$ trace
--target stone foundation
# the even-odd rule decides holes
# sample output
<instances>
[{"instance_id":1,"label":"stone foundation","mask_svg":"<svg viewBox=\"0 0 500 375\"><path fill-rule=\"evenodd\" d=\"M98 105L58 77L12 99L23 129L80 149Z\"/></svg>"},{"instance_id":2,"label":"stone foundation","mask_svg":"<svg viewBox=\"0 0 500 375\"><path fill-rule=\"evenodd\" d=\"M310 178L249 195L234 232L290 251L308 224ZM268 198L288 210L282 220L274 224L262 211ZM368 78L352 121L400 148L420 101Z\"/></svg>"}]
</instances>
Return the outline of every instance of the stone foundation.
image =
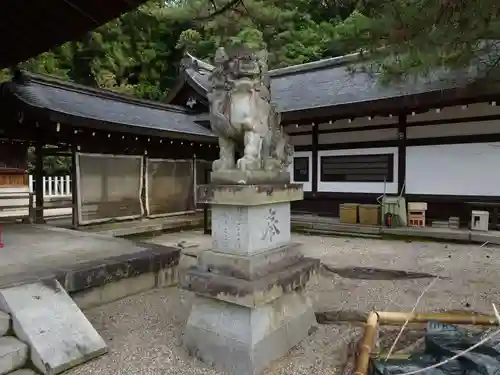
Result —
<instances>
[{"instance_id":1,"label":"stone foundation","mask_svg":"<svg viewBox=\"0 0 500 375\"><path fill-rule=\"evenodd\" d=\"M17 375L35 375L35 372L29 369L23 369L28 363L28 355L29 349L28 345L17 338L12 328L12 322L10 314L0 311L0 375L8 374Z\"/></svg>"},{"instance_id":2,"label":"stone foundation","mask_svg":"<svg viewBox=\"0 0 500 375\"><path fill-rule=\"evenodd\" d=\"M194 292L197 296L187 323L184 336L184 344L189 353L223 372L236 375L257 375L273 361L281 357L307 336L315 321L314 312L310 301L304 293L304 288L319 267L319 260L304 258L300 252L300 245L291 243L290 222L290 201L302 199L303 194L300 186L288 184L276 185L209 185L200 187L198 196L201 202L212 204L212 228L213 248L200 254L197 265L189 269L180 280L182 288Z\"/></svg>"},{"instance_id":3,"label":"stone foundation","mask_svg":"<svg viewBox=\"0 0 500 375\"><path fill-rule=\"evenodd\" d=\"M40 282L20 285L0 290L0 331L5 332L5 316L9 317L9 327L6 332L8 336L0 338L0 375L7 374L26 367L36 371L31 373L28 368L20 374L26 375L38 373L45 375L55 375L103 354L107 352L106 344L81 311L59 283L58 281L48 279Z\"/></svg>"},{"instance_id":4,"label":"stone foundation","mask_svg":"<svg viewBox=\"0 0 500 375\"><path fill-rule=\"evenodd\" d=\"M270 362L283 356L294 346L307 336L311 327L315 322L315 315L310 301L300 292L291 292L272 302L255 308L251 308L229 303L223 303L213 299L198 297L193 306L184 334L184 344L190 354L221 371L232 374L253 375L259 374L267 367Z\"/></svg>"}]
</instances>

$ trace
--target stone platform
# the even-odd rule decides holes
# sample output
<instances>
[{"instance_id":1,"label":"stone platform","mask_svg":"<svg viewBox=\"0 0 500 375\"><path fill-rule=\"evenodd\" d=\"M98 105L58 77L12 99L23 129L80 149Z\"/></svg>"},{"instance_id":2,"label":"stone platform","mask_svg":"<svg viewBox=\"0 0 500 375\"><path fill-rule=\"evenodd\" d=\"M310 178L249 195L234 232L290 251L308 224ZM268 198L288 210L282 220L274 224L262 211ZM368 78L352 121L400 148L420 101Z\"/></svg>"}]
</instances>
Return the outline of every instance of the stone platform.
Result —
<instances>
[{"instance_id":1,"label":"stone platform","mask_svg":"<svg viewBox=\"0 0 500 375\"><path fill-rule=\"evenodd\" d=\"M98 305L159 286L166 286L176 282L176 272L180 254L178 249L151 244L136 243L123 239L41 225L12 224L3 226L3 247L0 251L0 336L9 335L0 338L0 374L8 374L23 367L36 368L39 374L55 375L107 352L107 345L80 309ZM30 374L29 370L24 369L25 374Z\"/></svg>"},{"instance_id":2,"label":"stone platform","mask_svg":"<svg viewBox=\"0 0 500 375\"><path fill-rule=\"evenodd\" d=\"M81 309L102 304L136 293L174 282L181 251L175 248L146 243L136 243L129 240L53 227L47 225L5 224L2 227L4 248L0 249L0 288L55 278L75 300Z\"/></svg>"},{"instance_id":3,"label":"stone platform","mask_svg":"<svg viewBox=\"0 0 500 375\"><path fill-rule=\"evenodd\" d=\"M262 185L205 185L199 187L197 196L200 203L211 204L212 248L200 254L197 265L187 270L181 279L181 288L194 292L197 296L188 320L184 335L184 344L189 353L223 372L235 375L258 375L273 361L281 357L308 335L309 330L316 322L311 302L303 292L307 283L319 268L319 260L304 258L300 252L300 245L291 242L291 229L290 202L302 199L303 193L300 185L275 183Z\"/></svg>"}]
</instances>

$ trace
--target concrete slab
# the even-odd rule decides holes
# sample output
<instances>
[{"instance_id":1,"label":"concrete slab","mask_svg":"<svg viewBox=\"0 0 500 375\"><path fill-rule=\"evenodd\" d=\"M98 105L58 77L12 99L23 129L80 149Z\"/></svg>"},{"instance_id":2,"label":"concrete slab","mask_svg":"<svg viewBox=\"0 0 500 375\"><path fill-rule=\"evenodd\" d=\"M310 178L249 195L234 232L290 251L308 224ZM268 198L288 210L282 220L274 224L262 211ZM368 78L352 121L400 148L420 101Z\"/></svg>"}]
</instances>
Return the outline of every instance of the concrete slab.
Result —
<instances>
[{"instance_id":1,"label":"concrete slab","mask_svg":"<svg viewBox=\"0 0 500 375\"><path fill-rule=\"evenodd\" d=\"M28 357L28 346L16 338L11 336L8 336L0 338L0 375L8 374L17 369L21 368L26 364Z\"/></svg>"},{"instance_id":2,"label":"concrete slab","mask_svg":"<svg viewBox=\"0 0 500 375\"><path fill-rule=\"evenodd\" d=\"M409 227L393 227L389 228L381 226L369 226L357 224L341 224L338 218L296 214L292 216L292 229L299 231L312 232L317 231L323 234L331 233L339 235L345 233L361 235L368 235L375 234L408 237L417 237L429 239L448 241L456 241L478 243L488 242L492 244L500 244L500 231L492 231L484 232L472 231L466 228L436 227L427 227L423 228Z\"/></svg>"},{"instance_id":3,"label":"concrete slab","mask_svg":"<svg viewBox=\"0 0 500 375\"><path fill-rule=\"evenodd\" d=\"M381 227L381 233L385 234L420 237L432 239L446 240L461 241L470 241L470 231L456 230L449 228L437 228L427 227L423 228L411 227Z\"/></svg>"},{"instance_id":4,"label":"concrete slab","mask_svg":"<svg viewBox=\"0 0 500 375\"><path fill-rule=\"evenodd\" d=\"M199 185L197 189L197 202L206 204L219 205L250 206L272 204L295 201L303 199L303 192L301 184L280 184L258 185L217 185Z\"/></svg>"},{"instance_id":5,"label":"concrete slab","mask_svg":"<svg viewBox=\"0 0 500 375\"><path fill-rule=\"evenodd\" d=\"M42 374L49 375L58 374L107 352L107 345L75 303L56 279L32 284L27 284L0 290L0 307L11 314L14 332L18 338L30 346L30 358L33 364Z\"/></svg>"},{"instance_id":6,"label":"concrete slab","mask_svg":"<svg viewBox=\"0 0 500 375\"><path fill-rule=\"evenodd\" d=\"M493 244L500 244L500 231L492 231L484 232L474 231L470 231L470 233L471 241L479 243L483 243L487 242Z\"/></svg>"},{"instance_id":7,"label":"concrete slab","mask_svg":"<svg viewBox=\"0 0 500 375\"><path fill-rule=\"evenodd\" d=\"M250 256L243 256L212 251L208 250L201 252L198 258L200 268L205 271L243 279L252 280L265 276L274 271L288 267L295 263L302 258L301 249L301 244L295 243L282 246L267 252L255 254Z\"/></svg>"},{"instance_id":8,"label":"concrete slab","mask_svg":"<svg viewBox=\"0 0 500 375\"><path fill-rule=\"evenodd\" d=\"M198 297L193 306L185 331L183 340L188 352L219 371L235 375L257 375L273 361L285 355L289 349L297 344L308 335L310 329L316 323L311 301L301 293L290 293L270 304L254 309L221 302L206 298Z\"/></svg>"},{"instance_id":9,"label":"concrete slab","mask_svg":"<svg viewBox=\"0 0 500 375\"><path fill-rule=\"evenodd\" d=\"M0 311L0 337L6 335L10 328L10 324L11 318L10 320L10 315L2 311Z\"/></svg>"},{"instance_id":10,"label":"concrete slab","mask_svg":"<svg viewBox=\"0 0 500 375\"><path fill-rule=\"evenodd\" d=\"M39 375L33 371L34 370L26 369L21 369L16 371L15 371L9 374L10 375Z\"/></svg>"},{"instance_id":11,"label":"concrete slab","mask_svg":"<svg viewBox=\"0 0 500 375\"><path fill-rule=\"evenodd\" d=\"M146 273L157 272L161 269L175 267L178 263L180 255L179 249L159 245L133 242L129 240L41 225L13 224L3 226L4 238L4 247L0 253L0 287L3 287L50 278L57 278L69 293L100 286L123 279L137 276Z\"/></svg>"},{"instance_id":12,"label":"concrete slab","mask_svg":"<svg viewBox=\"0 0 500 375\"><path fill-rule=\"evenodd\" d=\"M196 213L146 219L142 219L112 223L107 223L89 226L80 228L81 231L92 233L97 233L109 236L118 237L136 236L141 234L145 234L166 231L178 231L202 227L203 223L203 212L198 212Z\"/></svg>"},{"instance_id":13,"label":"concrete slab","mask_svg":"<svg viewBox=\"0 0 500 375\"><path fill-rule=\"evenodd\" d=\"M184 289L194 292L198 295L215 299L250 308L257 308L270 303L275 300L281 298L288 293L292 293L296 290L302 290L307 284L312 277L316 275L320 264L318 259L306 258L302 258L298 262L283 269L256 280L248 280L231 277L204 271L194 267L187 270L180 280L180 286Z\"/></svg>"}]
</instances>

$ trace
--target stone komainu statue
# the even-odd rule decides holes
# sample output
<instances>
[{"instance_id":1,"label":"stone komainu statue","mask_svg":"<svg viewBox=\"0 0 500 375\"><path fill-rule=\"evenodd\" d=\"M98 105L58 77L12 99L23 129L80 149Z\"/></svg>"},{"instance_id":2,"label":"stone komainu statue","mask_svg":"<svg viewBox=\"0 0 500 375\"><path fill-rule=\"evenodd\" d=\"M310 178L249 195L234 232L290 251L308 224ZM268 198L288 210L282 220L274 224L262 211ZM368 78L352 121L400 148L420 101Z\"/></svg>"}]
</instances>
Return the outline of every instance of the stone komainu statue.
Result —
<instances>
[{"instance_id":1,"label":"stone komainu statue","mask_svg":"<svg viewBox=\"0 0 500 375\"><path fill-rule=\"evenodd\" d=\"M236 168L242 171L254 171L261 170L272 171L283 170L290 164L293 150L280 124L280 115L270 101L270 81L267 68L267 52L263 51L256 53L241 49L228 56L223 48L219 48L215 57L215 66L210 76L211 87L208 96L210 107L210 119L212 131L219 137L220 157L213 164L213 171L231 170ZM235 158L235 151L239 151L242 156L236 163Z\"/></svg>"}]
</instances>

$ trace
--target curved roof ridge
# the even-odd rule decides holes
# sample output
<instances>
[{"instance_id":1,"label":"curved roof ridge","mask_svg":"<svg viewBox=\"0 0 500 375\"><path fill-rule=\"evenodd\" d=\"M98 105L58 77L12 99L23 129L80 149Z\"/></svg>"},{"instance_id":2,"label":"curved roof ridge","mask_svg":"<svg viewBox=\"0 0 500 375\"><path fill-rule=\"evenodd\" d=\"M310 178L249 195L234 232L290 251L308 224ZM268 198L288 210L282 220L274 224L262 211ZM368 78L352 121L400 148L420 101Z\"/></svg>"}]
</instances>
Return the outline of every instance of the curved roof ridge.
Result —
<instances>
[{"instance_id":1,"label":"curved roof ridge","mask_svg":"<svg viewBox=\"0 0 500 375\"><path fill-rule=\"evenodd\" d=\"M66 81L60 78L54 76L42 74L37 74L25 71L19 71L20 75L12 80L17 83L26 84L34 83L42 85L55 87L76 92L85 95L98 96L102 98L132 104L148 107L160 109L173 112L186 113L191 113L188 109L182 106L174 105L138 98L106 89L90 87L70 81Z\"/></svg>"},{"instance_id":2,"label":"curved roof ridge","mask_svg":"<svg viewBox=\"0 0 500 375\"><path fill-rule=\"evenodd\" d=\"M359 52L335 57L327 58L301 64L293 65L286 67L269 70L269 75L273 77L289 74L293 74L308 71L343 65L354 62L360 55ZM187 52L185 54L186 61L182 64L184 69L192 68L192 69L210 72L214 70L214 66L198 58Z\"/></svg>"},{"instance_id":3,"label":"curved roof ridge","mask_svg":"<svg viewBox=\"0 0 500 375\"><path fill-rule=\"evenodd\" d=\"M215 68L214 66L194 56L187 52L185 52L184 60L181 64L183 68L193 68L199 70L204 70L208 72L212 72Z\"/></svg>"},{"instance_id":4,"label":"curved roof ridge","mask_svg":"<svg viewBox=\"0 0 500 375\"><path fill-rule=\"evenodd\" d=\"M270 76L274 77L279 76L298 73L308 71L332 67L339 66L354 62L358 58L360 54L358 53L353 53L351 54L328 58L306 63L301 64L293 65L287 67L275 69L269 71Z\"/></svg>"}]
</instances>

